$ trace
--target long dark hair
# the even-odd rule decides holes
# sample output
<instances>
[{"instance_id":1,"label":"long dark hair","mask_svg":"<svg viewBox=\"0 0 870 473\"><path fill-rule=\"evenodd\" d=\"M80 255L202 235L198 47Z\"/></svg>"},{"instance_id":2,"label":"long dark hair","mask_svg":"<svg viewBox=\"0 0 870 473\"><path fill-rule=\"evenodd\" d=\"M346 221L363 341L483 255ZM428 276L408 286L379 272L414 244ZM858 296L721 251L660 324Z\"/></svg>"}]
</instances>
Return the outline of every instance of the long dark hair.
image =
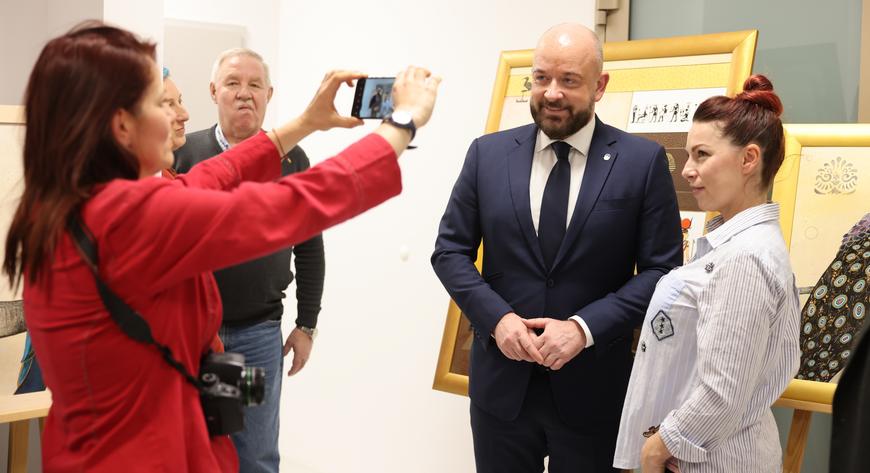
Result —
<instances>
[{"instance_id":1,"label":"long dark hair","mask_svg":"<svg viewBox=\"0 0 870 473\"><path fill-rule=\"evenodd\" d=\"M48 42L41 52L31 73L25 93L24 192L11 223L6 242L3 270L13 285L17 285L25 272L32 283L49 260L72 212L88 199L94 186L117 178L138 179L139 165L137 158L117 144L111 130L112 117L121 108L136 114L138 105L154 76L155 44L140 40L130 32L94 21L89 21Z\"/></svg>"},{"instance_id":2,"label":"long dark hair","mask_svg":"<svg viewBox=\"0 0 870 473\"><path fill-rule=\"evenodd\" d=\"M783 111L782 103L768 78L764 75L756 74L747 78L743 85L743 91L733 98L722 96L711 97L700 104L693 117L694 122L717 122L721 124L721 130L724 136L729 138L734 145L745 146L750 143L756 143L762 151L761 185L767 189L784 160L784 132L780 117Z\"/></svg>"}]
</instances>

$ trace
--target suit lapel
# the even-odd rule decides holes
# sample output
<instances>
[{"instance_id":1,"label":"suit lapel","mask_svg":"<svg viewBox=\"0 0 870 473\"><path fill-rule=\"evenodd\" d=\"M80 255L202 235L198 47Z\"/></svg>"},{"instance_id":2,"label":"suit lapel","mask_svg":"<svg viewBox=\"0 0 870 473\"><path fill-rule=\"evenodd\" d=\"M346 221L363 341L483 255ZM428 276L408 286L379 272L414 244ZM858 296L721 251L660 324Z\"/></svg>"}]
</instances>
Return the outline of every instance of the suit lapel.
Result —
<instances>
[{"instance_id":1,"label":"suit lapel","mask_svg":"<svg viewBox=\"0 0 870 473\"><path fill-rule=\"evenodd\" d=\"M522 232L531 251L540 266L545 267L543 257L531 217L529 189L531 169L536 139L535 139L538 127L531 125L518 131L514 137L516 145L508 154L508 172L510 192L515 213Z\"/></svg>"},{"instance_id":2,"label":"suit lapel","mask_svg":"<svg viewBox=\"0 0 870 473\"><path fill-rule=\"evenodd\" d=\"M565 236L553 264L553 268L555 269L576 240L585 224L594 205L598 199L601 191L618 156L616 150L611 147L616 141L609 126L602 123L596 115L596 126L591 142L580 190L573 214ZM609 153L610 157L606 161L603 157Z\"/></svg>"}]
</instances>

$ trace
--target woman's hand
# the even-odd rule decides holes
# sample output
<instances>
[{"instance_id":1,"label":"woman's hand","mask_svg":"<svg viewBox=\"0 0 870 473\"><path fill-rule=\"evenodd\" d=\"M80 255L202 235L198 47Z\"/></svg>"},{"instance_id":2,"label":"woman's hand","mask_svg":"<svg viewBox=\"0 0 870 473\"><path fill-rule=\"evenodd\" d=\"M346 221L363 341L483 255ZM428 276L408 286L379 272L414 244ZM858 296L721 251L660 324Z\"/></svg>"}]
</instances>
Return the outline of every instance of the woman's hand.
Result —
<instances>
[{"instance_id":1,"label":"woman's hand","mask_svg":"<svg viewBox=\"0 0 870 473\"><path fill-rule=\"evenodd\" d=\"M432 76L430 71L424 68L410 66L397 75L392 90L393 110L410 111L414 123L417 128L423 127L430 119L434 106L441 78Z\"/></svg>"},{"instance_id":2,"label":"woman's hand","mask_svg":"<svg viewBox=\"0 0 870 473\"><path fill-rule=\"evenodd\" d=\"M300 117L301 126L314 130L327 130L335 127L352 128L363 124L363 119L340 115L335 108L334 102L337 91L343 82L352 88L355 80L366 77L363 73L351 71L336 70L328 72L325 76L317 92L309 105Z\"/></svg>"},{"instance_id":3,"label":"woman's hand","mask_svg":"<svg viewBox=\"0 0 870 473\"><path fill-rule=\"evenodd\" d=\"M335 127L352 128L363 124L362 119L340 115L335 108L334 101L338 89L343 82L352 88L356 80L367 76L359 72L345 71L332 71L327 73L314 97L303 113L298 117L282 125L275 128L267 134L282 156L288 152L302 139L317 130L328 130Z\"/></svg>"},{"instance_id":4,"label":"woman's hand","mask_svg":"<svg viewBox=\"0 0 870 473\"><path fill-rule=\"evenodd\" d=\"M656 433L647 439L642 447L641 456L641 469L642 473L662 473L665 469L666 464L672 456L658 433Z\"/></svg>"}]
</instances>

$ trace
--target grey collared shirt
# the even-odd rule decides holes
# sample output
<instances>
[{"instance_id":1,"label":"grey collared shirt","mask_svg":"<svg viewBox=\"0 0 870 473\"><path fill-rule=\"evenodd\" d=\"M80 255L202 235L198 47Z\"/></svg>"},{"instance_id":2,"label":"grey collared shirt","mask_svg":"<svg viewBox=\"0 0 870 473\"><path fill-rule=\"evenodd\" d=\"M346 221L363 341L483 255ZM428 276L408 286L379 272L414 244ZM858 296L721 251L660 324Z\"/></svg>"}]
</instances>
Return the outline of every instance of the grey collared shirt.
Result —
<instances>
[{"instance_id":1,"label":"grey collared shirt","mask_svg":"<svg viewBox=\"0 0 870 473\"><path fill-rule=\"evenodd\" d=\"M645 317L621 421L614 466L626 469L639 467L641 449L646 437L657 428L668 450L677 458L682 473L721 472L771 472L781 470L781 451L778 432L770 408L784 390L797 371L800 357L798 295L787 252L778 223L779 204L764 204L744 210L725 223L718 217L710 222L707 235L697 240L696 253L690 263L672 271L659 281Z\"/></svg>"}]
</instances>

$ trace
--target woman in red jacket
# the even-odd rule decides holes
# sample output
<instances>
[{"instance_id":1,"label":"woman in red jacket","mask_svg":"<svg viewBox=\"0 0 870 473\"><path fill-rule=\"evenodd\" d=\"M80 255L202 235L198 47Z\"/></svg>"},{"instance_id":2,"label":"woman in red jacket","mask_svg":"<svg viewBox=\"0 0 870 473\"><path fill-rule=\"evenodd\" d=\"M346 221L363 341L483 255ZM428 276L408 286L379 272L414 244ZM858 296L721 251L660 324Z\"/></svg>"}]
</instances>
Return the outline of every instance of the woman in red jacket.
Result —
<instances>
[{"instance_id":1,"label":"woman in red jacket","mask_svg":"<svg viewBox=\"0 0 870 473\"><path fill-rule=\"evenodd\" d=\"M156 347L134 341L111 319L97 291L93 277L65 227L70 216L78 215L97 243L100 278L150 325L155 340L168 346L187 371L196 375L203 355L220 326L222 307L211 271L267 254L304 240L399 193L402 185L396 158L411 140L413 131L386 123L336 156L305 172L280 179L280 157L301 139L316 130L360 125L361 120L337 115L332 101L339 86L363 76L346 72L329 72L307 110L299 117L267 133L262 133L172 180L150 177L172 164L170 124L174 113L163 104L162 76L154 60L154 44L142 42L129 32L100 24L87 24L47 43L30 76L25 99L27 127L24 148L25 189L11 225L6 244L3 269L13 283L23 280L26 319L53 401L42 438L44 471L185 472L237 471L237 460L228 436L209 437L196 388L164 361ZM423 69L409 68L397 77L394 94L397 109L410 113L417 127L425 125L431 114L439 81Z\"/></svg>"}]
</instances>

